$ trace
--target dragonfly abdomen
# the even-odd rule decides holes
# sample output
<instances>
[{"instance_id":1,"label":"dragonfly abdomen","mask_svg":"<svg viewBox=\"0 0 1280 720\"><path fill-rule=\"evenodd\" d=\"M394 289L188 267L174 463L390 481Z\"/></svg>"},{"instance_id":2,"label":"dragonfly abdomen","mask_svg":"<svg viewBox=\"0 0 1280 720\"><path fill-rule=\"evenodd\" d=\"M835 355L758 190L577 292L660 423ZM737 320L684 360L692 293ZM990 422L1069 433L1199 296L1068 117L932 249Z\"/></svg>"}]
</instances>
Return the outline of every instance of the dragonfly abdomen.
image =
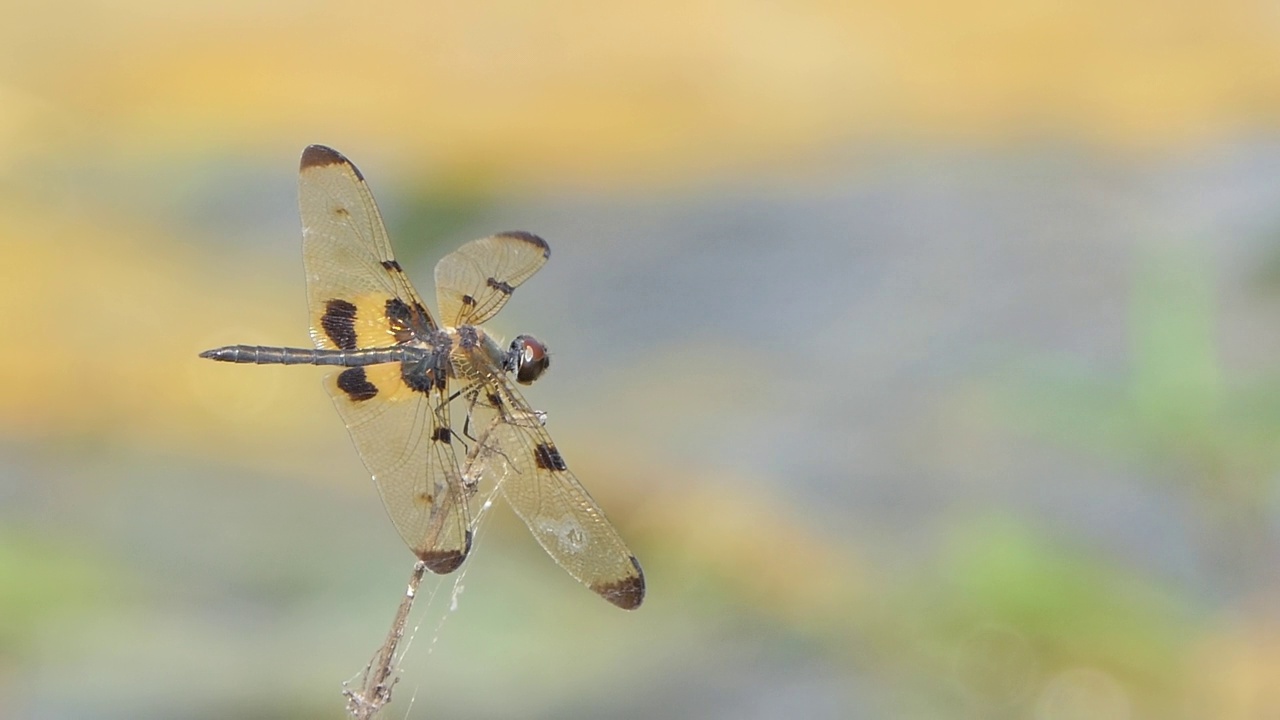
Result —
<instances>
[{"instance_id":1,"label":"dragonfly abdomen","mask_svg":"<svg viewBox=\"0 0 1280 720\"><path fill-rule=\"evenodd\" d=\"M392 362L419 361L432 352L423 348L407 346L358 350L342 350L236 345L231 345L201 352L200 357L225 362L249 364L279 364L290 365L303 364L350 367L366 366Z\"/></svg>"}]
</instances>

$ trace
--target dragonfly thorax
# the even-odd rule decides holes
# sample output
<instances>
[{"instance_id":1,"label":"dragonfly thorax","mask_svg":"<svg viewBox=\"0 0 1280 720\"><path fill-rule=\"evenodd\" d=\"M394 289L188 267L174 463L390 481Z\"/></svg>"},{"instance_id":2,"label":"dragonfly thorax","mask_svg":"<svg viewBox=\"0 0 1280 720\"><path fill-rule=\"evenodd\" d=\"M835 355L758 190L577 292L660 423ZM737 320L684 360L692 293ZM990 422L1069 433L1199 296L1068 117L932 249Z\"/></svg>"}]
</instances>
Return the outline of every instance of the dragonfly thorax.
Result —
<instances>
[{"instance_id":1,"label":"dragonfly thorax","mask_svg":"<svg viewBox=\"0 0 1280 720\"><path fill-rule=\"evenodd\" d=\"M491 366L512 374L518 383L528 385L534 383L549 368L550 358L546 346L534 337L527 335L518 335L505 351L493 337L477 326L463 325L445 331L453 338L457 348L465 353L479 348Z\"/></svg>"}]
</instances>

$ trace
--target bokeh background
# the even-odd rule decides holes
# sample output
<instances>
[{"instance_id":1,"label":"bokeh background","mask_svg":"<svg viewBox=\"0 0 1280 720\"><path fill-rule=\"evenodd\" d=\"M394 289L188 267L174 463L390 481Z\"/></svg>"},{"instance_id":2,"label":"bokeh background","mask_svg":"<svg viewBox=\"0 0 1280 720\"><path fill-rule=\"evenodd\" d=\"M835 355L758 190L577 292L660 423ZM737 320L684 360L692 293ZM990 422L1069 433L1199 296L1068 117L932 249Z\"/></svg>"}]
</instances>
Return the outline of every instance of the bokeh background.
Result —
<instances>
[{"instance_id":1,"label":"bokeh background","mask_svg":"<svg viewBox=\"0 0 1280 720\"><path fill-rule=\"evenodd\" d=\"M1280 8L1246 0L791 2L417 2L9 3L0 30L0 718L343 718L342 682L357 676L382 641L412 565L320 384L322 369L213 365L196 353L226 343L308 344L295 198L297 157L307 143L329 143L359 163L381 204L402 262L429 300L434 261L467 240L510 228L539 232L555 253L490 328L539 335L555 352L554 370L529 392L568 459L645 563L650 596L635 614L609 607L559 571L503 506L488 513L463 574L426 584L390 718L1280 718L1280 371Z\"/></svg>"}]
</instances>

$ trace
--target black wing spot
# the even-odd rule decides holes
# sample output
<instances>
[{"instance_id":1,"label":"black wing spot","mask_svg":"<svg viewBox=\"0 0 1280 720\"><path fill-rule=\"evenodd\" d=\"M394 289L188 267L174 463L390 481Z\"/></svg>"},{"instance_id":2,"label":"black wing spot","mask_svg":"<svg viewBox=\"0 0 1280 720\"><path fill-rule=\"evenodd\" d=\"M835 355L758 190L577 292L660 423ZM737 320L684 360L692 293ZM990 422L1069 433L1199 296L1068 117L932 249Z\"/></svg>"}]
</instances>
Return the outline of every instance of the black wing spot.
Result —
<instances>
[{"instance_id":1,"label":"black wing spot","mask_svg":"<svg viewBox=\"0 0 1280 720\"><path fill-rule=\"evenodd\" d=\"M508 231L499 234L502 236L520 240L533 246L542 252L544 258L549 258L550 251L547 243L540 237L532 233L525 231Z\"/></svg>"},{"instance_id":2,"label":"black wing spot","mask_svg":"<svg viewBox=\"0 0 1280 720\"><path fill-rule=\"evenodd\" d=\"M348 350L357 350L357 337L355 327L355 321L357 313L357 307L350 302L342 299L331 299L326 302L325 311L321 319L321 326L326 335L339 349Z\"/></svg>"},{"instance_id":3,"label":"black wing spot","mask_svg":"<svg viewBox=\"0 0 1280 720\"><path fill-rule=\"evenodd\" d=\"M498 280L493 277L489 277L486 282L488 287L492 288L505 295L510 296L513 292L514 288L507 282Z\"/></svg>"},{"instance_id":4,"label":"black wing spot","mask_svg":"<svg viewBox=\"0 0 1280 720\"><path fill-rule=\"evenodd\" d=\"M402 272L402 268L398 262L393 259L381 261L382 266L389 271Z\"/></svg>"},{"instance_id":5,"label":"black wing spot","mask_svg":"<svg viewBox=\"0 0 1280 720\"><path fill-rule=\"evenodd\" d=\"M378 387L368 381L364 367L355 367L342 371L337 378L337 387L347 394L348 398L355 402L370 400L378 394Z\"/></svg>"},{"instance_id":6,"label":"black wing spot","mask_svg":"<svg viewBox=\"0 0 1280 720\"><path fill-rule=\"evenodd\" d=\"M427 364L427 361L404 361L401 366L401 377L404 383L413 391L426 394L439 387L443 388L442 377L438 377L437 369Z\"/></svg>"},{"instance_id":7,"label":"black wing spot","mask_svg":"<svg viewBox=\"0 0 1280 720\"><path fill-rule=\"evenodd\" d=\"M411 308L398 297L394 297L387 300L385 306L386 315L390 320L397 321L407 325L412 313Z\"/></svg>"},{"instance_id":8,"label":"black wing spot","mask_svg":"<svg viewBox=\"0 0 1280 720\"><path fill-rule=\"evenodd\" d=\"M545 470L562 471L566 470L567 466L563 459L554 445L547 443L536 445L535 452L535 459L538 467Z\"/></svg>"},{"instance_id":9,"label":"black wing spot","mask_svg":"<svg viewBox=\"0 0 1280 720\"><path fill-rule=\"evenodd\" d=\"M414 338L413 325L413 312L407 304L398 297L394 297L387 300L385 306L385 315L388 321L390 329L395 336L397 342L406 342Z\"/></svg>"},{"instance_id":10,"label":"black wing spot","mask_svg":"<svg viewBox=\"0 0 1280 720\"><path fill-rule=\"evenodd\" d=\"M476 301L474 297L468 294L464 294L461 298L462 304L469 307L473 307L476 305Z\"/></svg>"},{"instance_id":11,"label":"black wing spot","mask_svg":"<svg viewBox=\"0 0 1280 720\"><path fill-rule=\"evenodd\" d=\"M502 397L497 392L487 394L486 399L490 406L496 409L501 409L503 405Z\"/></svg>"},{"instance_id":12,"label":"black wing spot","mask_svg":"<svg viewBox=\"0 0 1280 720\"><path fill-rule=\"evenodd\" d=\"M426 394L433 391L446 392L450 371L449 353L450 341L444 332L437 332L428 337L427 341L433 344L432 351L415 360L406 360L401 363L401 380L412 390Z\"/></svg>"},{"instance_id":13,"label":"black wing spot","mask_svg":"<svg viewBox=\"0 0 1280 720\"><path fill-rule=\"evenodd\" d=\"M432 438L434 441L441 442L445 444L451 444L452 433L450 429L446 427L441 426L436 428L432 434Z\"/></svg>"},{"instance_id":14,"label":"black wing spot","mask_svg":"<svg viewBox=\"0 0 1280 720\"><path fill-rule=\"evenodd\" d=\"M421 303L415 302L414 307L418 317L422 319L422 325L427 326L428 330L432 324L429 319L430 315L426 308Z\"/></svg>"}]
</instances>

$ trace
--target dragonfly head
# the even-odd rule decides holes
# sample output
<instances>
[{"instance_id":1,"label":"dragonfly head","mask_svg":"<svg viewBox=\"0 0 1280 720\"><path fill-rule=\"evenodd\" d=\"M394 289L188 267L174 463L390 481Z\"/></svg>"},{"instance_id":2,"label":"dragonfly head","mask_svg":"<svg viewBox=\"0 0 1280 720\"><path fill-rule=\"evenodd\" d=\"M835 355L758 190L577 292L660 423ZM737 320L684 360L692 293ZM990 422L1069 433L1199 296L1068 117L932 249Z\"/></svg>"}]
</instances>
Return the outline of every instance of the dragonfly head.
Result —
<instances>
[{"instance_id":1,"label":"dragonfly head","mask_svg":"<svg viewBox=\"0 0 1280 720\"><path fill-rule=\"evenodd\" d=\"M550 358L545 345L532 336L524 335L519 335L512 342L505 363L505 370L515 373L515 380L521 384L529 385L536 381L547 369L550 363Z\"/></svg>"}]
</instances>

